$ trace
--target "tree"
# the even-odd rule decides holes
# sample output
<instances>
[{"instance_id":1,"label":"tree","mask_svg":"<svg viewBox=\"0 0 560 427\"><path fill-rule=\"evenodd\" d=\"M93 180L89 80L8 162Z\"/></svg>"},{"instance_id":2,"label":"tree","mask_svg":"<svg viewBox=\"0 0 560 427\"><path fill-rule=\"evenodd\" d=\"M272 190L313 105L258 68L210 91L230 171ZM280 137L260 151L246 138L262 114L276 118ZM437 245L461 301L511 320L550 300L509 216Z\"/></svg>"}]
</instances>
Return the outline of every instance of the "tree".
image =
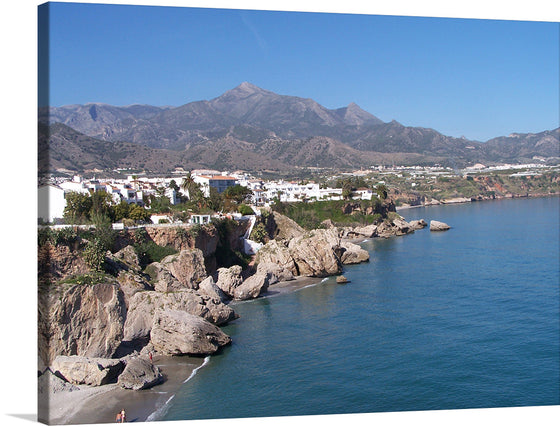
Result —
<instances>
[{"instance_id":1,"label":"tree","mask_svg":"<svg viewBox=\"0 0 560 427\"><path fill-rule=\"evenodd\" d=\"M131 206L129 213L129 218L136 221L140 221L147 220L150 216L149 212L141 206L135 204L135 205Z\"/></svg>"},{"instance_id":2,"label":"tree","mask_svg":"<svg viewBox=\"0 0 560 427\"><path fill-rule=\"evenodd\" d=\"M251 240L253 240L259 243L265 243L268 236L265 225L263 223L259 222L254 227L252 231L250 236Z\"/></svg>"},{"instance_id":3,"label":"tree","mask_svg":"<svg viewBox=\"0 0 560 427\"><path fill-rule=\"evenodd\" d=\"M96 191L91 194L92 206L91 204L90 218L94 215L103 215L108 217L112 220L114 217L113 204L113 200L111 195L105 191Z\"/></svg>"},{"instance_id":4,"label":"tree","mask_svg":"<svg viewBox=\"0 0 560 427\"><path fill-rule=\"evenodd\" d=\"M348 179L343 183L342 188L342 196L344 200L348 200L352 199L353 195L353 188L351 183Z\"/></svg>"},{"instance_id":5,"label":"tree","mask_svg":"<svg viewBox=\"0 0 560 427\"><path fill-rule=\"evenodd\" d=\"M170 212L171 203L169 198L166 196L160 195L159 197L154 195L150 195L150 208L152 212L160 213L161 212Z\"/></svg>"},{"instance_id":6,"label":"tree","mask_svg":"<svg viewBox=\"0 0 560 427\"><path fill-rule=\"evenodd\" d=\"M85 193L71 192L66 195L66 206L63 215L64 219L71 223L86 223L90 218L90 213L92 206L92 200L89 194Z\"/></svg>"},{"instance_id":7,"label":"tree","mask_svg":"<svg viewBox=\"0 0 560 427\"><path fill-rule=\"evenodd\" d=\"M222 210L224 206L224 200L222 196L215 187L210 187L210 194L208 200L208 205L213 211L218 212Z\"/></svg>"},{"instance_id":8,"label":"tree","mask_svg":"<svg viewBox=\"0 0 560 427\"><path fill-rule=\"evenodd\" d=\"M87 265L91 268L96 271L102 271L102 267L104 263L106 250L102 242L99 239L95 238L93 240L89 241L84 249L83 254L84 259Z\"/></svg>"},{"instance_id":9,"label":"tree","mask_svg":"<svg viewBox=\"0 0 560 427\"><path fill-rule=\"evenodd\" d=\"M130 206L126 201L122 200L118 205L114 206L114 217L115 221L119 221L125 218L129 218L130 208Z\"/></svg>"},{"instance_id":10,"label":"tree","mask_svg":"<svg viewBox=\"0 0 560 427\"><path fill-rule=\"evenodd\" d=\"M376 187L376 191L379 197L384 200L388 197L388 191L387 187L383 184L378 184Z\"/></svg>"},{"instance_id":11,"label":"tree","mask_svg":"<svg viewBox=\"0 0 560 427\"><path fill-rule=\"evenodd\" d=\"M183 179L181 183L180 187L187 195L190 201L191 201L197 205L199 209L202 209L204 202L204 195L200 187L194 180L190 172Z\"/></svg>"},{"instance_id":12,"label":"tree","mask_svg":"<svg viewBox=\"0 0 560 427\"><path fill-rule=\"evenodd\" d=\"M223 194L225 199L230 200L237 204L241 204L253 194L249 188L237 184L226 189Z\"/></svg>"},{"instance_id":13,"label":"tree","mask_svg":"<svg viewBox=\"0 0 560 427\"><path fill-rule=\"evenodd\" d=\"M169 184L169 188L170 188L178 192L180 189L175 180L173 179L172 179Z\"/></svg>"}]
</instances>

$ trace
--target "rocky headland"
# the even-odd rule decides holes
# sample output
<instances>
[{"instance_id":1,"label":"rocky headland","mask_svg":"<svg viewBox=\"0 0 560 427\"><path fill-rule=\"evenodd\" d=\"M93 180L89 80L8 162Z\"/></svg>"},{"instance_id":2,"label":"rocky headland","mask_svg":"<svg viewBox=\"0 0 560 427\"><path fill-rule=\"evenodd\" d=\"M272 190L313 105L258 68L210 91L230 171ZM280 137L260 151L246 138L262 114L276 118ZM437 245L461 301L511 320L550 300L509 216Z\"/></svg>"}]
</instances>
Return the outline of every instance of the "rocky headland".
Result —
<instances>
[{"instance_id":1,"label":"rocky headland","mask_svg":"<svg viewBox=\"0 0 560 427\"><path fill-rule=\"evenodd\" d=\"M88 240L79 237L40 245L39 254L39 398L48 402L58 393L67 393L71 390L109 385L124 389L137 390L149 388L164 381L165 377L153 361L154 357L177 356L204 356L214 354L232 341L219 327L238 318L230 302L257 298L267 294L270 288L299 277L319 278L340 275L345 265L369 262L369 253L355 243L367 238L401 236L427 226L425 221L408 222L395 213L381 223L364 226L337 227L332 224L324 224L325 228L307 231L288 218L277 213L270 213L267 241L248 265L233 265L217 268L220 246L225 244L219 232L210 225L194 234L186 227L152 227L144 229L143 236L162 246L172 246L177 252L144 266L134 243L137 237L130 230L120 234L116 241L117 252L107 251L104 256L102 272L92 270L84 259L84 249ZM242 247L240 240L246 230L246 224L231 228L226 244L230 249ZM47 410L39 416L44 422L51 422L52 418Z\"/></svg>"}]
</instances>

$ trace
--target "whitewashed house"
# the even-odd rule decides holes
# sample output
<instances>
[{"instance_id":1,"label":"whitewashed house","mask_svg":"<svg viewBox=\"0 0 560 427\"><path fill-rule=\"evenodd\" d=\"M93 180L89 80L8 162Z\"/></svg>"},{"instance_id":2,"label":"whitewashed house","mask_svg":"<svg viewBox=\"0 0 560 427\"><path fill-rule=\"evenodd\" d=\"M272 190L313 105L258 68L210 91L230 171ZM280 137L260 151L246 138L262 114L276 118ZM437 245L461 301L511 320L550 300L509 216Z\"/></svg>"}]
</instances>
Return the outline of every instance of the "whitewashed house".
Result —
<instances>
[{"instance_id":1,"label":"whitewashed house","mask_svg":"<svg viewBox=\"0 0 560 427\"><path fill-rule=\"evenodd\" d=\"M46 223L52 223L63 218L64 210L66 206L66 201L64 196L65 192L61 187L51 184L38 187L38 219Z\"/></svg>"},{"instance_id":2,"label":"whitewashed house","mask_svg":"<svg viewBox=\"0 0 560 427\"><path fill-rule=\"evenodd\" d=\"M81 177L74 177L73 181L66 181L59 184L59 187L64 190L65 193L75 192L80 193L89 193L89 189L85 182L82 181Z\"/></svg>"},{"instance_id":3,"label":"whitewashed house","mask_svg":"<svg viewBox=\"0 0 560 427\"><path fill-rule=\"evenodd\" d=\"M211 222L211 216L209 215L205 215L193 214L189 219L188 223L191 224L195 224L200 225L207 224Z\"/></svg>"}]
</instances>

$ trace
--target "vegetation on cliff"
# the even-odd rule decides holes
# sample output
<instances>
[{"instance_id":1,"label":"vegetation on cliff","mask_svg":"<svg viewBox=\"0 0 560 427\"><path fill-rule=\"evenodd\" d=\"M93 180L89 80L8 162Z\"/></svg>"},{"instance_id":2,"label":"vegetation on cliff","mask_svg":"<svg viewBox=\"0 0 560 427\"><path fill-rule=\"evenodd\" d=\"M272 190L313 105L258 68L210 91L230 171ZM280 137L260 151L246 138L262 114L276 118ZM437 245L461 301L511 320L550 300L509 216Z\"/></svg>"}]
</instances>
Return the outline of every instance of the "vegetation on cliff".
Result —
<instances>
[{"instance_id":1,"label":"vegetation on cliff","mask_svg":"<svg viewBox=\"0 0 560 427\"><path fill-rule=\"evenodd\" d=\"M333 224L342 226L375 224L385 219L390 211L394 211L394 208L389 201L380 199L374 196L371 200L347 201L343 200L337 201L319 201L310 203L302 202L286 203L288 202L278 202L273 205L273 210L290 218L306 230L316 229L325 227L324 221L331 221Z\"/></svg>"}]
</instances>

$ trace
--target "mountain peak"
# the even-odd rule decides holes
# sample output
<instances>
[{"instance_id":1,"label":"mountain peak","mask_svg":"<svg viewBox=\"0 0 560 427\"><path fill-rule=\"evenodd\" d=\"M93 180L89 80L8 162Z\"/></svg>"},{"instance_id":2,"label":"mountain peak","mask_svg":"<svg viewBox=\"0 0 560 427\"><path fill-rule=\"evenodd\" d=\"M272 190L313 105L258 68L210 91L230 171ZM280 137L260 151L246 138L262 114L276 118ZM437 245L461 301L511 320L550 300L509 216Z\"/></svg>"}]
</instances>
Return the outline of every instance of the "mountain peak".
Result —
<instances>
[{"instance_id":1,"label":"mountain peak","mask_svg":"<svg viewBox=\"0 0 560 427\"><path fill-rule=\"evenodd\" d=\"M242 82L238 87L239 89L248 90L261 90L261 89L249 82L245 81L246 82Z\"/></svg>"},{"instance_id":2,"label":"mountain peak","mask_svg":"<svg viewBox=\"0 0 560 427\"><path fill-rule=\"evenodd\" d=\"M242 82L242 83L233 89L231 90L233 91L247 93L247 94L254 93L261 93L268 92L261 88L260 88L253 84L248 82Z\"/></svg>"},{"instance_id":3,"label":"mountain peak","mask_svg":"<svg viewBox=\"0 0 560 427\"><path fill-rule=\"evenodd\" d=\"M343 117L344 122L351 125L378 124L382 124L382 121L368 112L364 110L354 102L352 102L346 107L338 110Z\"/></svg>"}]
</instances>

